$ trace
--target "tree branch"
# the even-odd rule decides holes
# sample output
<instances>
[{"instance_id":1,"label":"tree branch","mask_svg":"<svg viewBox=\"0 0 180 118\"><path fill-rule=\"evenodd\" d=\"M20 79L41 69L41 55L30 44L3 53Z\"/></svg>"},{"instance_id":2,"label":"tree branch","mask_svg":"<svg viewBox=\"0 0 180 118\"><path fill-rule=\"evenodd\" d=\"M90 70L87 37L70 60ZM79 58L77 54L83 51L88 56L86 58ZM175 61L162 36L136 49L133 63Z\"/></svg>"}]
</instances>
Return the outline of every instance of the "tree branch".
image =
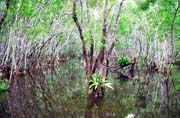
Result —
<instances>
[{"instance_id":1,"label":"tree branch","mask_svg":"<svg viewBox=\"0 0 180 118\"><path fill-rule=\"evenodd\" d=\"M108 59L114 47L117 40L115 37L116 37L116 33L118 24L119 22L120 12L122 8L124 1L125 0L123 0L119 3L119 7L118 12L116 17L116 21L114 26L113 35L113 41L107 53L107 57Z\"/></svg>"},{"instance_id":2,"label":"tree branch","mask_svg":"<svg viewBox=\"0 0 180 118\"><path fill-rule=\"evenodd\" d=\"M108 0L105 0L104 13L103 19L102 30L102 37L103 35L101 42L104 46L105 45L105 41L107 37L107 27L106 29L107 26L106 25L108 13ZM95 73L95 69L96 71L98 61L100 61L101 65L103 63L104 59L105 47L103 47L100 51L97 57L96 59L95 57L95 59L92 66L92 73Z\"/></svg>"},{"instance_id":3,"label":"tree branch","mask_svg":"<svg viewBox=\"0 0 180 118\"><path fill-rule=\"evenodd\" d=\"M89 30L90 44L90 66L89 67L91 71L91 75L92 73L93 59L94 55L94 40L91 29L89 26ZM89 5L88 0L86 0L87 14L88 25L89 23L90 25L91 19L89 12Z\"/></svg>"},{"instance_id":4,"label":"tree branch","mask_svg":"<svg viewBox=\"0 0 180 118\"><path fill-rule=\"evenodd\" d=\"M73 19L78 29L81 41L82 41L82 47L83 57L85 62L86 74L87 76L89 74L88 65L88 61L86 48L86 44L84 40L84 38L82 32L82 28L78 20L76 12L77 2L77 0L74 0L73 5Z\"/></svg>"}]
</instances>

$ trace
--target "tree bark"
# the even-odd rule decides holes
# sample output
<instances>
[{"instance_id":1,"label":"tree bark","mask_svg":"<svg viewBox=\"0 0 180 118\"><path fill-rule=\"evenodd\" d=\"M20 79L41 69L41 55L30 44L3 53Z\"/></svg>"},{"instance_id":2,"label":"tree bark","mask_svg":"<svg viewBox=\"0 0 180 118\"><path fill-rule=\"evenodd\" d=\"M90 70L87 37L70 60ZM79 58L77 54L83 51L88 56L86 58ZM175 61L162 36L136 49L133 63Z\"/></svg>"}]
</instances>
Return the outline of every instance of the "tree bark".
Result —
<instances>
[{"instance_id":1,"label":"tree bark","mask_svg":"<svg viewBox=\"0 0 180 118\"><path fill-rule=\"evenodd\" d=\"M90 73L92 74L93 61L94 57L94 40L91 29L91 26L89 26L89 30L90 44L90 58L89 63L90 61L89 69L91 72ZM86 0L87 14L87 20L89 25L91 21L91 18L89 12L89 5L88 0Z\"/></svg>"},{"instance_id":2,"label":"tree bark","mask_svg":"<svg viewBox=\"0 0 180 118\"><path fill-rule=\"evenodd\" d=\"M109 58L110 54L111 54L117 40L115 37L116 37L116 33L118 24L119 22L120 12L122 8L124 1L125 0L122 0L119 4L119 8L117 14L115 23L113 33L113 40L111 45L108 51L107 52L107 58Z\"/></svg>"},{"instance_id":3,"label":"tree bark","mask_svg":"<svg viewBox=\"0 0 180 118\"><path fill-rule=\"evenodd\" d=\"M89 77L90 76L89 67L88 60L87 56L86 45L82 31L82 28L78 20L76 12L77 2L77 0L74 0L73 5L73 19L78 29L81 41L82 41L82 47L83 57L85 62L86 76Z\"/></svg>"}]
</instances>

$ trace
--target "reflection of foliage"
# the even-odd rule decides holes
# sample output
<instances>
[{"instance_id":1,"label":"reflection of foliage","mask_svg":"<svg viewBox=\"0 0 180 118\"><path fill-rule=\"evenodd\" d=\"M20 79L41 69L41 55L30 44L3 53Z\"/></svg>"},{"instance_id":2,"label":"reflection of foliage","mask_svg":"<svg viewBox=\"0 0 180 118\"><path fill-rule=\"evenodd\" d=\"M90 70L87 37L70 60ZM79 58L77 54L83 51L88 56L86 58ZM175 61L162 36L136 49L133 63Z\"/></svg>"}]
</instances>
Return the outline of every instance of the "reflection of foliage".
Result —
<instances>
[{"instance_id":1,"label":"reflection of foliage","mask_svg":"<svg viewBox=\"0 0 180 118\"><path fill-rule=\"evenodd\" d=\"M128 81L125 81L121 79L119 81L120 86L124 86L128 84Z\"/></svg>"},{"instance_id":2,"label":"reflection of foliage","mask_svg":"<svg viewBox=\"0 0 180 118\"><path fill-rule=\"evenodd\" d=\"M6 93L1 93L0 96L0 102L2 100L6 100Z\"/></svg>"},{"instance_id":3,"label":"reflection of foliage","mask_svg":"<svg viewBox=\"0 0 180 118\"><path fill-rule=\"evenodd\" d=\"M6 90L7 88L8 80L0 80L0 92L2 90Z\"/></svg>"}]
</instances>

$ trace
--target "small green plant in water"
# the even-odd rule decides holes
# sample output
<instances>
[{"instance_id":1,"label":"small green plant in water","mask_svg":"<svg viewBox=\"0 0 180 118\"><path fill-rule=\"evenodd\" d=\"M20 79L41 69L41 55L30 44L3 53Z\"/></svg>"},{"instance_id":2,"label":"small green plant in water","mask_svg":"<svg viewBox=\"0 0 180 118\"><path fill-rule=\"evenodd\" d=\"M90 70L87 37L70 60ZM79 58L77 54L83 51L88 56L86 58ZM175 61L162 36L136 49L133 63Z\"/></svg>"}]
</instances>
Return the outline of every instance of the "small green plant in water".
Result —
<instances>
[{"instance_id":1,"label":"small green plant in water","mask_svg":"<svg viewBox=\"0 0 180 118\"><path fill-rule=\"evenodd\" d=\"M98 86L100 78L100 76L95 74L94 74L89 82L90 83L92 84L88 87L91 89L95 89L96 90ZM107 81L107 79L106 81L104 77L102 80L102 87L107 87L113 89L115 89L112 87L112 83Z\"/></svg>"},{"instance_id":2,"label":"small green plant in water","mask_svg":"<svg viewBox=\"0 0 180 118\"><path fill-rule=\"evenodd\" d=\"M120 58L119 56L117 63L121 65L125 65L129 63L129 59L127 57L121 56Z\"/></svg>"}]
</instances>

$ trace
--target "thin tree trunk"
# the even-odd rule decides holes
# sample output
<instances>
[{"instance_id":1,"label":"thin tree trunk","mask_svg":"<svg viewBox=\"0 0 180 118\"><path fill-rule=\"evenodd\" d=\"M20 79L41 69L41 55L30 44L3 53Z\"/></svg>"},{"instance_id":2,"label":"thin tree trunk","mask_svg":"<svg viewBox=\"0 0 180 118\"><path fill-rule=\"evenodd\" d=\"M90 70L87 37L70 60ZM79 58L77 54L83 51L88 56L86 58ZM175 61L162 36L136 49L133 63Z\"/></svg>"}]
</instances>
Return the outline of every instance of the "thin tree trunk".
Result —
<instances>
[{"instance_id":1,"label":"thin tree trunk","mask_svg":"<svg viewBox=\"0 0 180 118\"><path fill-rule=\"evenodd\" d=\"M78 20L76 12L77 2L77 0L74 0L73 5L73 18L76 25L78 29L81 41L82 41L82 49L84 61L85 62L86 76L89 77L90 75L89 65L87 56L86 45L82 31L82 28Z\"/></svg>"},{"instance_id":2,"label":"thin tree trunk","mask_svg":"<svg viewBox=\"0 0 180 118\"><path fill-rule=\"evenodd\" d=\"M111 45L107 53L107 58L109 58L110 54L111 54L117 40L115 37L116 37L116 32L119 21L120 13L121 10L124 2L124 0L122 0L119 4L119 8L117 14L115 23L113 33L113 39L111 40L113 40Z\"/></svg>"},{"instance_id":3,"label":"thin tree trunk","mask_svg":"<svg viewBox=\"0 0 180 118\"><path fill-rule=\"evenodd\" d=\"M173 58L174 54L174 25L177 14L180 6L180 0L178 0L178 5L176 9L175 10L174 15L172 19L170 33L171 31L171 58L172 58ZM172 59L171 60L171 64L172 63Z\"/></svg>"}]
</instances>

